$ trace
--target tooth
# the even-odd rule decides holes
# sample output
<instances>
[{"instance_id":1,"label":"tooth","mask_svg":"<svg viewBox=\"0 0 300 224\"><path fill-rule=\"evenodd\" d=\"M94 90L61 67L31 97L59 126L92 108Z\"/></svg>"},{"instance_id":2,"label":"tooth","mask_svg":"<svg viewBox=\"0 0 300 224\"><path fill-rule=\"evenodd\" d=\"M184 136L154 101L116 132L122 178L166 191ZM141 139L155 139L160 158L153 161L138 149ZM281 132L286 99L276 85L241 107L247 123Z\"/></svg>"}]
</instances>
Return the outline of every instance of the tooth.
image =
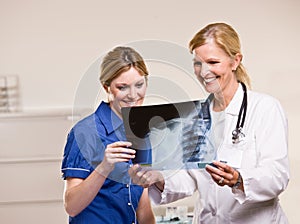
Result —
<instances>
[{"instance_id":1,"label":"tooth","mask_svg":"<svg viewBox=\"0 0 300 224\"><path fill-rule=\"evenodd\" d=\"M209 78L205 79L205 82L208 83L215 80L217 78L215 77L211 77L213 78Z\"/></svg>"}]
</instances>

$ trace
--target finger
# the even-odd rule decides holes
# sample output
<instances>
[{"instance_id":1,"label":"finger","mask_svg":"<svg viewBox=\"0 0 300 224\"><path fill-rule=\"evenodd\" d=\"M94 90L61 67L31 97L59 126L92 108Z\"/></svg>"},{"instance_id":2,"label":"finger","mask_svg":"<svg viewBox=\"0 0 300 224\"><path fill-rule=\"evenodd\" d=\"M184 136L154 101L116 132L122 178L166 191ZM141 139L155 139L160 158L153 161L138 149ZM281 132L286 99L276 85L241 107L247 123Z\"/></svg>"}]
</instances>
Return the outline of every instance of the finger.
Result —
<instances>
[{"instance_id":1,"label":"finger","mask_svg":"<svg viewBox=\"0 0 300 224\"><path fill-rule=\"evenodd\" d=\"M133 149L120 147L107 147L106 151L110 153L119 153L130 154L134 154L137 152Z\"/></svg>"},{"instance_id":2,"label":"finger","mask_svg":"<svg viewBox=\"0 0 300 224\"><path fill-rule=\"evenodd\" d=\"M146 181L147 176L145 176L146 171L142 171L140 170L140 166L137 164L133 166L129 169L128 173L129 172L132 179L133 183L144 186L144 185Z\"/></svg>"},{"instance_id":3,"label":"finger","mask_svg":"<svg viewBox=\"0 0 300 224\"><path fill-rule=\"evenodd\" d=\"M212 165L208 165L210 164L206 165L206 169L214 179L216 181L217 181L222 177L226 177L226 172L223 171L222 168L218 167L217 168ZM214 162L213 164L215 164Z\"/></svg>"},{"instance_id":4,"label":"finger","mask_svg":"<svg viewBox=\"0 0 300 224\"><path fill-rule=\"evenodd\" d=\"M112 143L107 145L107 147L128 147L132 146L132 143L131 142L123 141L116 141L118 142L114 142Z\"/></svg>"},{"instance_id":5,"label":"finger","mask_svg":"<svg viewBox=\"0 0 300 224\"><path fill-rule=\"evenodd\" d=\"M228 182L226 178L222 176L212 173L211 175L213 179L218 185L223 186L227 184L228 184Z\"/></svg>"},{"instance_id":6,"label":"finger","mask_svg":"<svg viewBox=\"0 0 300 224\"><path fill-rule=\"evenodd\" d=\"M235 169L225 163L216 161L216 163L220 170L221 168L223 172L224 170L224 174L220 174L226 177L226 179L230 180L229 181L233 179L234 175Z\"/></svg>"},{"instance_id":7,"label":"finger","mask_svg":"<svg viewBox=\"0 0 300 224\"><path fill-rule=\"evenodd\" d=\"M132 169L132 171L136 174L139 170L140 172L141 168L140 164L134 164L131 169Z\"/></svg>"},{"instance_id":8,"label":"finger","mask_svg":"<svg viewBox=\"0 0 300 224\"><path fill-rule=\"evenodd\" d=\"M226 162L220 161L213 161L213 165L214 164L220 168L222 168L224 170L229 168L231 166L228 166Z\"/></svg>"},{"instance_id":9,"label":"finger","mask_svg":"<svg viewBox=\"0 0 300 224\"><path fill-rule=\"evenodd\" d=\"M129 174L134 181L134 183L138 184L139 178L140 180L140 175L136 174L141 170L141 168L139 164L134 164L133 167L132 165L128 171Z\"/></svg>"},{"instance_id":10,"label":"finger","mask_svg":"<svg viewBox=\"0 0 300 224\"><path fill-rule=\"evenodd\" d=\"M135 173L135 171L132 165L128 170L128 174L129 174L132 179Z\"/></svg>"},{"instance_id":11,"label":"finger","mask_svg":"<svg viewBox=\"0 0 300 224\"><path fill-rule=\"evenodd\" d=\"M136 155L132 154L119 152L116 152L112 153L107 153L106 156L107 158L114 159L123 159L127 161L136 157L134 156Z\"/></svg>"},{"instance_id":12,"label":"finger","mask_svg":"<svg viewBox=\"0 0 300 224\"><path fill-rule=\"evenodd\" d=\"M221 184L219 185L223 184L224 180L225 180L224 177L221 177L218 182L218 184Z\"/></svg>"},{"instance_id":13,"label":"finger","mask_svg":"<svg viewBox=\"0 0 300 224\"><path fill-rule=\"evenodd\" d=\"M218 168L215 168L210 165L207 165L206 169L210 174L215 182L219 185L222 186L226 185L230 186L234 183L236 182L234 178L235 169L223 163L224 164L220 164L220 162L217 162L213 164L215 164L219 165ZM223 176L224 180L220 182L220 181Z\"/></svg>"},{"instance_id":14,"label":"finger","mask_svg":"<svg viewBox=\"0 0 300 224\"><path fill-rule=\"evenodd\" d=\"M120 150L117 149L117 150L109 148L105 150L104 160L105 160L109 163L113 164L119 162L127 162L131 159L134 159L136 154L124 153L124 151Z\"/></svg>"},{"instance_id":15,"label":"finger","mask_svg":"<svg viewBox=\"0 0 300 224\"><path fill-rule=\"evenodd\" d=\"M140 181L141 185L145 186L143 187L148 187L150 186L152 182L151 183L152 177L150 176L152 176L151 172L145 172L141 177Z\"/></svg>"},{"instance_id":16,"label":"finger","mask_svg":"<svg viewBox=\"0 0 300 224\"><path fill-rule=\"evenodd\" d=\"M217 173L219 171L219 167L216 163L216 161L211 162L213 163L208 164L205 166L206 170L210 173L212 172Z\"/></svg>"},{"instance_id":17,"label":"finger","mask_svg":"<svg viewBox=\"0 0 300 224\"><path fill-rule=\"evenodd\" d=\"M139 170L136 174L137 177L141 179L143 179L143 176L146 175L144 174L148 172L144 170Z\"/></svg>"}]
</instances>

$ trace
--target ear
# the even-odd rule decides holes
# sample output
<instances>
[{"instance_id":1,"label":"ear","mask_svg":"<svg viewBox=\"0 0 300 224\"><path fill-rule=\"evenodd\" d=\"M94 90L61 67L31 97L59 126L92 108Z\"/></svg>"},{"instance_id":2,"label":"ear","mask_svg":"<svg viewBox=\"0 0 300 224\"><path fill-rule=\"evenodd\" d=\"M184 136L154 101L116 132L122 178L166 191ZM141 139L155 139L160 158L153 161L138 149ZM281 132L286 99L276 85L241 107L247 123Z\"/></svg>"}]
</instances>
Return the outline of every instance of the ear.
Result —
<instances>
[{"instance_id":1,"label":"ear","mask_svg":"<svg viewBox=\"0 0 300 224\"><path fill-rule=\"evenodd\" d=\"M110 87L104 84L102 85L106 92L109 93L110 91Z\"/></svg>"},{"instance_id":2,"label":"ear","mask_svg":"<svg viewBox=\"0 0 300 224\"><path fill-rule=\"evenodd\" d=\"M240 64L242 60L243 56L241 53L237 53L234 57L233 59L232 70L235 71Z\"/></svg>"}]
</instances>

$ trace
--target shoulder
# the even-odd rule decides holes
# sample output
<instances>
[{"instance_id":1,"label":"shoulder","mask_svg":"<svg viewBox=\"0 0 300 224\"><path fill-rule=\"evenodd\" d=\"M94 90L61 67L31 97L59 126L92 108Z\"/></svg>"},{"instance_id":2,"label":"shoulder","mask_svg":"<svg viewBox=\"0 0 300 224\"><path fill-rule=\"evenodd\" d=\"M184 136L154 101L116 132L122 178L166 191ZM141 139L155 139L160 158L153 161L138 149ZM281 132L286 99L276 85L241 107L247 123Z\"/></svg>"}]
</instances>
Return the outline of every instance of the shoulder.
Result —
<instances>
[{"instance_id":1,"label":"shoulder","mask_svg":"<svg viewBox=\"0 0 300 224\"><path fill-rule=\"evenodd\" d=\"M89 128L93 127L98 126L102 118L110 117L106 115L110 115L110 109L107 103L103 102L101 102L101 103L96 110L96 111L88 115L80 120L75 124L73 128L80 129L85 128Z\"/></svg>"},{"instance_id":2,"label":"shoulder","mask_svg":"<svg viewBox=\"0 0 300 224\"><path fill-rule=\"evenodd\" d=\"M263 107L280 107L281 109L281 104L279 101L279 100L272 96L267 94L254 91L248 91L249 104L252 104L256 106Z\"/></svg>"},{"instance_id":3,"label":"shoulder","mask_svg":"<svg viewBox=\"0 0 300 224\"><path fill-rule=\"evenodd\" d=\"M286 115L282 106L279 100L276 98L272 96L267 94L254 91L249 91L248 98L248 108L250 112L251 113L256 114L261 117L264 116L272 117L276 116L280 116L284 118L286 117Z\"/></svg>"},{"instance_id":4,"label":"shoulder","mask_svg":"<svg viewBox=\"0 0 300 224\"><path fill-rule=\"evenodd\" d=\"M97 139L99 138L99 134L98 129L99 131L99 125L97 119L97 118L94 113L83 118L76 123L72 128L69 133L68 138L69 142L73 142L81 146L87 142L94 142L96 138Z\"/></svg>"},{"instance_id":5,"label":"shoulder","mask_svg":"<svg viewBox=\"0 0 300 224\"><path fill-rule=\"evenodd\" d=\"M83 118L76 123L73 128L81 128L93 125L95 122L95 113L93 113Z\"/></svg>"},{"instance_id":6,"label":"shoulder","mask_svg":"<svg viewBox=\"0 0 300 224\"><path fill-rule=\"evenodd\" d=\"M96 112L93 113L85 117L80 120L74 125L72 129L77 133L79 134L79 133L83 134L84 133L89 133L89 132L98 130L101 133L105 128L102 121L99 117Z\"/></svg>"},{"instance_id":7,"label":"shoulder","mask_svg":"<svg viewBox=\"0 0 300 224\"><path fill-rule=\"evenodd\" d=\"M93 120L94 115L92 114L88 116L80 120L76 123L74 125L71 129L68 134L67 142L67 146L68 145L78 144L76 143L81 139L86 138L92 130L97 130L91 127L96 126L92 124L96 122L93 122L94 118Z\"/></svg>"}]
</instances>

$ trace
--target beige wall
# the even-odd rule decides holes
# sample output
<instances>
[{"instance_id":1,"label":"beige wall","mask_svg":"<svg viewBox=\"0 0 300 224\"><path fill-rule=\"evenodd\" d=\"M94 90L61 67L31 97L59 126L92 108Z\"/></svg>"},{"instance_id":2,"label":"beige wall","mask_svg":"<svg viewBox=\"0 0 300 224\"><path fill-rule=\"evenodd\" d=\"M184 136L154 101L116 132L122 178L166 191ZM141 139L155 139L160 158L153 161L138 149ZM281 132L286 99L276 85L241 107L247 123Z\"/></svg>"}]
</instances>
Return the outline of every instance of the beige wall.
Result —
<instances>
[{"instance_id":1,"label":"beige wall","mask_svg":"<svg viewBox=\"0 0 300 224\"><path fill-rule=\"evenodd\" d=\"M18 74L20 78L20 87L22 107L24 111L40 110L46 113L51 109L68 109L72 108L77 88L84 74L97 58L114 46L131 42L149 39L169 41L180 46L185 47L195 32L208 23L218 21L224 21L233 25L238 31L241 37L244 56L244 63L252 78L254 90L268 93L278 98L281 102L288 116L290 128L289 132L291 168L291 181L287 190L282 196L282 203L291 223L300 223L300 216L296 210L296 203L300 198L300 194L297 188L300 184L299 170L300 154L298 149L299 145L296 140L300 123L300 117L298 113L300 92L297 85L300 80L300 64L298 60L300 33L299 23L300 19L300 2L296 0L264 0L242 1L238 0L218 1L206 1L196 0L175 2L170 0L160 1L107 1L93 0L89 1L69 0L60 1L56 0L46 1L31 0L23 1L12 0L8 1L0 0L0 74ZM25 210L13 203L3 204L4 199L0 203L0 223L8 223L10 217L1 215L7 211L2 207L9 206L18 213ZM50 207L57 202L56 198L49 204L40 207L36 214L44 214L39 210L48 211L54 215L57 213L57 207ZM15 195L14 200L25 199L16 193L17 189L6 188L7 192L0 191L0 198L3 199L3 195ZM1 162L1 173L7 170L6 164ZM192 96L198 96L197 88L192 88ZM0 141L0 150L8 146ZM2 128L0 135L4 137L5 132ZM158 72L152 65L149 69ZM106 98L101 92L99 98ZM62 186L57 181L60 191ZM63 145L62 138L58 144ZM56 169L56 175L61 175ZM56 166L59 171L59 162ZM26 205L27 210L31 207Z\"/></svg>"},{"instance_id":2,"label":"beige wall","mask_svg":"<svg viewBox=\"0 0 300 224\"><path fill-rule=\"evenodd\" d=\"M60 167L62 155L62 150L66 137L67 132L72 123L71 113L60 111L51 111L38 113L6 114L0 114L0 140L1 144L0 157L1 190L0 197L0 223L9 223L13 224L22 223L66 223L67 218L63 206L62 200L64 183L61 178Z\"/></svg>"}]
</instances>

